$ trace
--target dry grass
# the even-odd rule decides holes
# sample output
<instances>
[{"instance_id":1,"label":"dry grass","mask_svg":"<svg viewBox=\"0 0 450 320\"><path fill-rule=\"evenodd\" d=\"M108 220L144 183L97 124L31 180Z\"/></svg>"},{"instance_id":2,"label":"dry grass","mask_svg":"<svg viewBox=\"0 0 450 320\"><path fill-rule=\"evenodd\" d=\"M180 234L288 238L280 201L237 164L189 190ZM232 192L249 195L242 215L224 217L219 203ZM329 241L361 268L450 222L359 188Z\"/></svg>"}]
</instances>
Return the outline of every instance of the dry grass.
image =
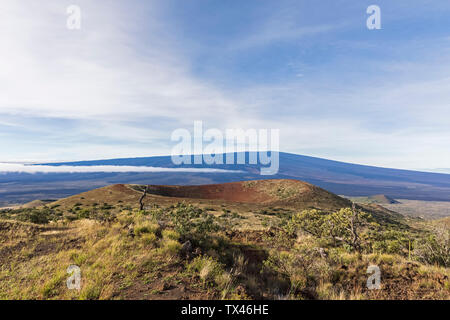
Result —
<instances>
[{"instance_id":1,"label":"dry grass","mask_svg":"<svg viewBox=\"0 0 450 320\"><path fill-rule=\"evenodd\" d=\"M19 250L13 250L0 256L1 265L0 272L0 299L110 299L129 294L126 289L137 283L142 283L142 273L145 269L145 275L170 263L170 259L176 263L176 256L182 244L170 238L160 239L155 234L157 224L142 220L141 216L131 217L124 213L129 219L123 217L114 223L104 224L90 220L75 221L64 226L54 226L63 228L61 233L43 236L40 232L27 237L27 243L23 244L26 231L18 232L23 227L25 231L34 226L24 223L14 222L16 239L12 241L7 236L2 235L2 251L7 247L13 248L21 244L26 245ZM76 265L80 267L82 279L81 284L81 291L67 289L65 281L69 276L66 271L69 265ZM129 220L140 228L137 236L131 237L128 232ZM166 231L166 235L175 236L173 232ZM48 230L39 226L39 230Z\"/></svg>"},{"instance_id":2,"label":"dry grass","mask_svg":"<svg viewBox=\"0 0 450 320\"><path fill-rule=\"evenodd\" d=\"M103 221L85 219L73 221L63 220L45 225L0 220L0 299L206 299L291 298L314 299L450 299L449 269L412 262L398 255L378 254L361 255L340 250L329 250L327 258L318 258L313 261L314 272L301 274L292 268L292 279L300 287L306 283L305 288L296 288L296 292L289 294L289 280L284 276L263 270L263 264L272 245L264 240L266 235L283 221L283 213L315 202L314 197L299 204L290 204L289 199L300 199L289 181L282 185L271 182L267 185L270 194L286 201L283 206L229 202L216 200L201 200L187 199L186 203L191 203L203 208L217 219L226 230L214 234L207 248L194 248L189 255L180 254L183 236L173 230L173 226L161 224L158 219L127 206L136 207L140 193L127 186L116 186L104 188L56 202L61 210L70 209L78 203L83 208L101 207L105 203L115 208L110 210L115 219ZM366 290L367 275L366 271L369 264L378 264L382 273L382 290ZM68 290L66 286L67 269L72 264L81 268L81 290ZM159 204L159 210L164 211L178 199L151 195L146 200L148 204ZM310 238L301 236L295 246L314 247L317 243L309 244ZM286 248L288 254L294 248ZM256 187L250 183L246 187ZM270 214L262 214L263 209Z\"/></svg>"}]
</instances>

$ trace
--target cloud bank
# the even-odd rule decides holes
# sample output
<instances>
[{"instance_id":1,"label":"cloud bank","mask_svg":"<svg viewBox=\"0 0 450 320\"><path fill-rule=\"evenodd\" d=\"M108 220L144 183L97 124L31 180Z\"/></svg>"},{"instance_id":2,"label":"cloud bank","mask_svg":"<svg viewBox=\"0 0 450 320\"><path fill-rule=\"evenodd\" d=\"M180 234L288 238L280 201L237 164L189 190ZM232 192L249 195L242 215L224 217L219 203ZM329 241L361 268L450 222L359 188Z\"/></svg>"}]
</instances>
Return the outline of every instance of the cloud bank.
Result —
<instances>
[{"instance_id":1,"label":"cloud bank","mask_svg":"<svg viewBox=\"0 0 450 320\"><path fill-rule=\"evenodd\" d=\"M97 173L101 172L108 173L123 173L127 172L138 173L158 173L162 172L191 173L240 173L243 171L237 170L232 170L201 168L171 168L155 167L133 166L111 166L107 165L99 166L57 166L35 165L30 165L10 163L0 163L0 173Z\"/></svg>"}]
</instances>

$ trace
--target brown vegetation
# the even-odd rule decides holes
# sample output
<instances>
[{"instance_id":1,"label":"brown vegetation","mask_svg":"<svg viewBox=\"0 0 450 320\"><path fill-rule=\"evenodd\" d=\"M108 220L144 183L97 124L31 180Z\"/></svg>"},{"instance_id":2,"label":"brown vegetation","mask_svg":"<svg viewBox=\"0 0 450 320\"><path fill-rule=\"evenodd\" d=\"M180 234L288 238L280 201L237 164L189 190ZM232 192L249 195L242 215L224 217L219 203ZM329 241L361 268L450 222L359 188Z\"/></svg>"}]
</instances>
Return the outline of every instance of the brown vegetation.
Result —
<instances>
[{"instance_id":1,"label":"brown vegetation","mask_svg":"<svg viewBox=\"0 0 450 320\"><path fill-rule=\"evenodd\" d=\"M267 180L195 187L149 186L146 196L142 197L145 186L116 185L94 190L38 207L0 211L0 299L450 299L449 268L445 266L446 250L437 250L433 256L423 254L422 248L439 249L446 234L433 234L436 225L408 219L374 204L351 207L351 203L312 185L292 180ZM67 290L67 267L73 264L79 266L82 273L81 290ZM377 264L381 270L381 290L367 290L367 266ZM141 211L140 198L144 205Z\"/></svg>"}]
</instances>

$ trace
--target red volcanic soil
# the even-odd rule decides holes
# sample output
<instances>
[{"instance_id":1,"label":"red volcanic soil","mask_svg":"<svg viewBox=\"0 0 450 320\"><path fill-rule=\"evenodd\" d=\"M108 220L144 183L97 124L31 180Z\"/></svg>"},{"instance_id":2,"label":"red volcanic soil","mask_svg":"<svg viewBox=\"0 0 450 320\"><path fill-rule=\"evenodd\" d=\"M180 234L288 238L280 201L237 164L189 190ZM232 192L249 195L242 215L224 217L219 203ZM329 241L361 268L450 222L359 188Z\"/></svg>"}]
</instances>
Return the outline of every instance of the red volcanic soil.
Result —
<instances>
[{"instance_id":1,"label":"red volcanic soil","mask_svg":"<svg viewBox=\"0 0 450 320\"><path fill-rule=\"evenodd\" d=\"M169 197L200 199L217 199L229 201L254 203L257 202L265 202L273 199L263 192L259 192L253 189L247 188L241 182L233 182L233 183L192 186L155 186L153 185L149 187L149 193L151 194Z\"/></svg>"},{"instance_id":2,"label":"red volcanic soil","mask_svg":"<svg viewBox=\"0 0 450 320\"><path fill-rule=\"evenodd\" d=\"M160 196L182 198L220 200L247 203L256 203L261 204L266 203L290 203L299 201L302 202L330 202L333 206L337 201L342 206L347 205L346 200L308 183L296 180L277 179L271 180L259 180L195 186L161 186L153 185L149 186L149 193Z\"/></svg>"}]
</instances>

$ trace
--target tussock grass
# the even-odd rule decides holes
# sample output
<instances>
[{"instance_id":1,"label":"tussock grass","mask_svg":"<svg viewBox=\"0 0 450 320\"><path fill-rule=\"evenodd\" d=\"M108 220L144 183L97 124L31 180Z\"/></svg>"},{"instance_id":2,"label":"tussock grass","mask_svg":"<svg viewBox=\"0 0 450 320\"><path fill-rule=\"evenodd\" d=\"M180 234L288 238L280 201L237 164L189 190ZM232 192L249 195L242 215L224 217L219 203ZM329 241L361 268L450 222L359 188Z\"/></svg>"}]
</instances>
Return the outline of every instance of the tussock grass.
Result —
<instances>
[{"instance_id":1,"label":"tussock grass","mask_svg":"<svg viewBox=\"0 0 450 320\"><path fill-rule=\"evenodd\" d=\"M403 251L392 253L368 249L358 253L350 247L299 232L290 232L289 217L270 217L274 223L265 231L254 231L253 226L245 227L252 220L215 218L211 215L192 205L181 204L167 209L156 208L148 211L124 210L108 220L79 219L74 221L63 220L43 225L13 221L0 221L0 226L4 232L0 233L0 299L111 299L170 298L193 297L227 299L267 298L274 299L450 299L449 269L442 266L424 264L407 258ZM369 291L366 287L367 268L372 263L381 268L382 290ZM81 290L68 290L66 285L68 265L78 265L81 270ZM193 244L191 249L181 252L182 244L188 240ZM239 220L240 226L235 226L224 223ZM180 290L186 286L192 290ZM194 292L198 296L188 296Z\"/></svg>"}]
</instances>

